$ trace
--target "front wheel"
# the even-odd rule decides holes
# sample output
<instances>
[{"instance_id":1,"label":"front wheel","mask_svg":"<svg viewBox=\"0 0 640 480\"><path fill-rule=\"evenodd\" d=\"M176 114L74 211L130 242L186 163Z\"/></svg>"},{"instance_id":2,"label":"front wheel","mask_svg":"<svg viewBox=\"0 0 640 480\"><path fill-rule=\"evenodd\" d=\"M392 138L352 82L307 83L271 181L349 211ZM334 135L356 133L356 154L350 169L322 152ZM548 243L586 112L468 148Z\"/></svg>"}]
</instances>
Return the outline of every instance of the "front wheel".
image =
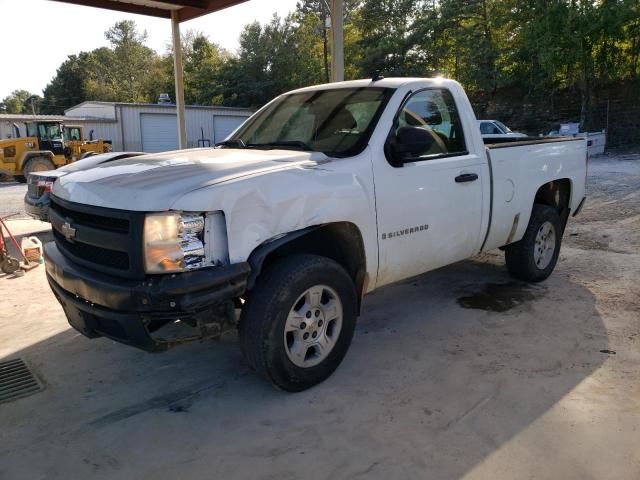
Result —
<instances>
[{"instance_id":1,"label":"front wheel","mask_svg":"<svg viewBox=\"0 0 640 480\"><path fill-rule=\"evenodd\" d=\"M511 275L518 279L530 282L538 282L547 279L554 269L560 252L562 231L563 231L561 220L557 212L554 208L545 205L535 204L532 213L528 226L522 239L505 247L505 257L507 267Z\"/></svg>"},{"instance_id":2,"label":"front wheel","mask_svg":"<svg viewBox=\"0 0 640 480\"><path fill-rule=\"evenodd\" d=\"M357 297L354 283L345 270L333 260L313 255L295 255L276 262L262 276L244 305L239 328L241 347L250 367L280 389L293 392L305 390L321 382L330 376L340 364L347 352L354 332L357 310Z\"/></svg>"}]
</instances>

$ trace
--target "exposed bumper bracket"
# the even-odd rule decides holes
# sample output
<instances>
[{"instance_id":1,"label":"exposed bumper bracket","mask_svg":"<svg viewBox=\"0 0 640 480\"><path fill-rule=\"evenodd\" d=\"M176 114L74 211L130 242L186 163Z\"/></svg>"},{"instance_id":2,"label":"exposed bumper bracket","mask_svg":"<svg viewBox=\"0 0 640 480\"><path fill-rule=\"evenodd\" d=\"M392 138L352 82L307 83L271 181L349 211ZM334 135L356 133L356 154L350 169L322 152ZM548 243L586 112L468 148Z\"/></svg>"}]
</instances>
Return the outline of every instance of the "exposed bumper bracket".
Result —
<instances>
[{"instance_id":1,"label":"exposed bumper bracket","mask_svg":"<svg viewBox=\"0 0 640 480\"><path fill-rule=\"evenodd\" d=\"M140 281L122 279L91 271L73 264L62 255L54 243L47 243L45 247L47 277L53 291L63 308L71 326L87 337L92 338L103 336L148 351L161 351L182 343L221 336L227 330L235 327L234 300L244 293L250 269L246 263L237 264L172 275L152 276ZM185 336L171 336L162 338L151 334L163 326L168 326L177 320L191 327L192 334Z\"/></svg>"}]
</instances>

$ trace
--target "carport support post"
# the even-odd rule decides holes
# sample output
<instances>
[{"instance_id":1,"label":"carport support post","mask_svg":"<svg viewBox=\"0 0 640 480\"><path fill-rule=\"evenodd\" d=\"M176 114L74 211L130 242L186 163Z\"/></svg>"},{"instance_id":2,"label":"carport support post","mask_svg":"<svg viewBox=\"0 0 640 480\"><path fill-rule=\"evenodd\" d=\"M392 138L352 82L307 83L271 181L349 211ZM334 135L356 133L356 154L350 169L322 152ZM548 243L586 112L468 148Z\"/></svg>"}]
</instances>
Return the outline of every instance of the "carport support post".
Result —
<instances>
[{"instance_id":1,"label":"carport support post","mask_svg":"<svg viewBox=\"0 0 640 480\"><path fill-rule=\"evenodd\" d=\"M174 56L174 68L176 104L178 129L178 134L179 148L184 149L187 145L186 137L185 114L184 91L182 51L181 44L179 21L179 14L178 10L171 10L172 37Z\"/></svg>"},{"instance_id":2,"label":"carport support post","mask_svg":"<svg viewBox=\"0 0 640 480\"><path fill-rule=\"evenodd\" d=\"M344 15L343 0L331 0L331 36L332 40L331 47L331 59L332 63L331 68L331 78L332 82L344 81L344 60L343 21Z\"/></svg>"}]
</instances>

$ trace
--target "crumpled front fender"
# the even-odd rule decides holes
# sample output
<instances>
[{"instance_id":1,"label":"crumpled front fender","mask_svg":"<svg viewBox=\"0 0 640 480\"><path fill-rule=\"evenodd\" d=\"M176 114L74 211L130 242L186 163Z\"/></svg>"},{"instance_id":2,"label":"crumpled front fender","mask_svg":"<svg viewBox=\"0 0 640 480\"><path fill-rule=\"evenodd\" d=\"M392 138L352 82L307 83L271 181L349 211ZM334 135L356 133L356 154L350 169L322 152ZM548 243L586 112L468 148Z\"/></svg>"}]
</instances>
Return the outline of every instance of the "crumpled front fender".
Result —
<instances>
[{"instance_id":1,"label":"crumpled front fender","mask_svg":"<svg viewBox=\"0 0 640 480\"><path fill-rule=\"evenodd\" d=\"M247 176L187 193L172 205L172 209L187 211L223 211L225 215L230 259L232 263L246 261L254 250L262 244L287 233L297 231L307 227L335 222L350 222L358 227L364 242L367 272L373 279L377 270L377 239L373 190L373 180L369 148L356 157L338 159L311 166L302 166L285 170Z\"/></svg>"}]
</instances>

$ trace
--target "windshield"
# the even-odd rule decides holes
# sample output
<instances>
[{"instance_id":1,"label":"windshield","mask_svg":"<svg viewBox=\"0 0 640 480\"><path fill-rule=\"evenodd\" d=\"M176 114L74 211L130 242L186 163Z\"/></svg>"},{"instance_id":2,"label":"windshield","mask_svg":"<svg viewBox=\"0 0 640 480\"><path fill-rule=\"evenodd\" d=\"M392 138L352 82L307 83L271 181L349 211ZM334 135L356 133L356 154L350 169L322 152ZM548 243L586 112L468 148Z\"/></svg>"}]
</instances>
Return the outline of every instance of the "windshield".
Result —
<instances>
[{"instance_id":1,"label":"windshield","mask_svg":"<svg viewBox=\"0 0 640 480\"><path fill-rule=\"evenodd\" d=\"M357 154L363 150L384 107L393 92L393 89L372 87L319 90L289 94L279 98L245 124L232 136L221 144L227 146L251 148L288 148L323 152L331 156L349 156Z\"/></svg>"},{"instance_id":2,"label":"windshield","mask_svg":"<svg viewBox=\"0 0 640 480\"><path fill-rule=\"evenodd\" d=\"M501 122L499 121L495 121L496 124L506 133L511 133L512 131L505 125Z\"/></svg>"},{"instance_id":3,"label":"windshield","mask_svg":"<svg viewBox=\"0 0 640 480\"><path fill-rule=\"evenodd\" d=\"M39 138L45 140L55 140L62 139L62 135L61 126L58 124L44 124L40 123L42 124L38 124L39 134Z\"/></svg>"}]
</instances>

